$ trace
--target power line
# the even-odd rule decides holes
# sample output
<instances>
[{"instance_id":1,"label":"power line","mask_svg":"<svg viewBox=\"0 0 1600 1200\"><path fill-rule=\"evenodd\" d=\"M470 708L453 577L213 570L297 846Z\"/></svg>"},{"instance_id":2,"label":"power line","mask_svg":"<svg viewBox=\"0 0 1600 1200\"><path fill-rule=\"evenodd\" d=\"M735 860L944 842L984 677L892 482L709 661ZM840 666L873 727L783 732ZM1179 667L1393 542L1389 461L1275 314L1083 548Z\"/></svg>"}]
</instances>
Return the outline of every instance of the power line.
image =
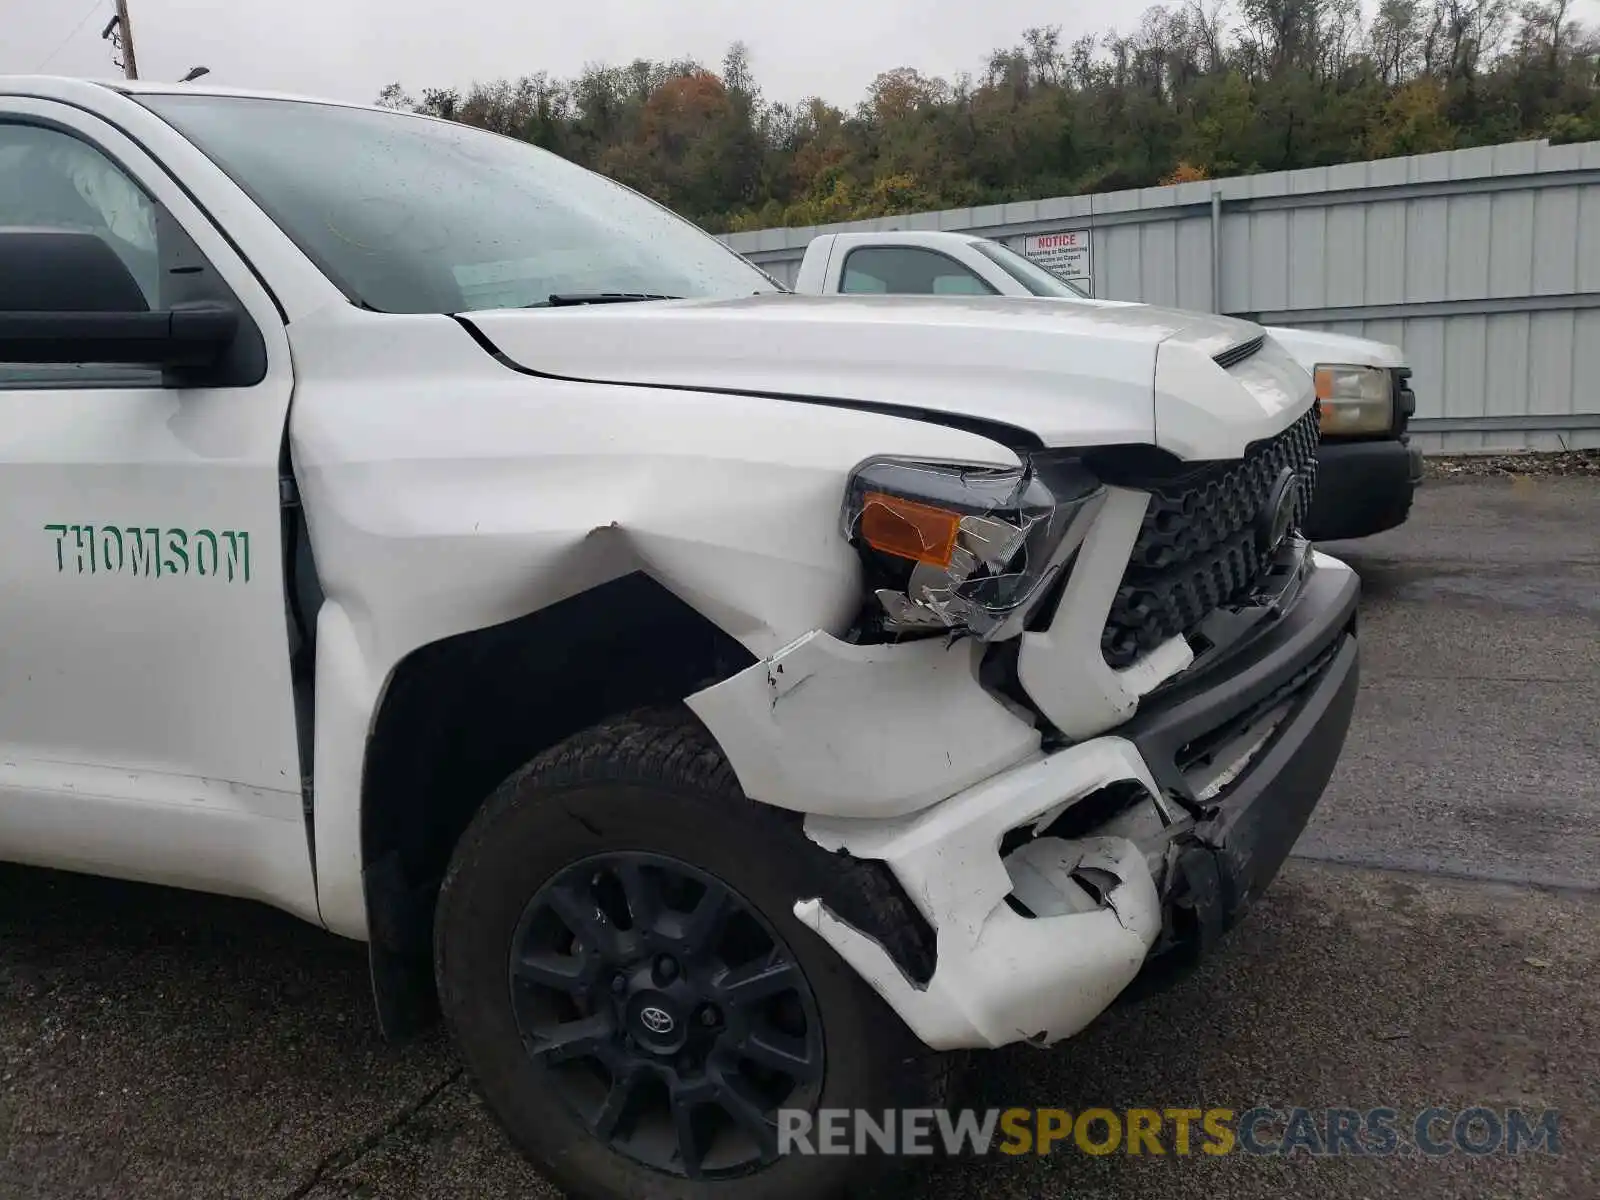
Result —
<instances>
[{"instance_id":1,"label":"power line","mask_svg":"<svg viewBox=\"0 0 1600 1200\"><path fill-rule=\"evenodd\" d=\"M74 27L49 54L38 65L35 70L40 71L47 65L70 43L84 27L97 10L101 7L102 0L95 0Z\"/></svg>"}]
</instances>

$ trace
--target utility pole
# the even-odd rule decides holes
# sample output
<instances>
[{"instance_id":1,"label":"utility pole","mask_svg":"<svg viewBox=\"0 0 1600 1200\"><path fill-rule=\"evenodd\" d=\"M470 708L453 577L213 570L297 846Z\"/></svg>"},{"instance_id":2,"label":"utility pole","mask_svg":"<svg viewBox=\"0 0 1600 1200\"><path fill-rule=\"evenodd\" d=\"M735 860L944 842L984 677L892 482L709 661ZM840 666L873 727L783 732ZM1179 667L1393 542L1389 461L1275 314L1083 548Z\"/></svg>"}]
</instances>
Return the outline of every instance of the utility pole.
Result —
<instances>
[{"instance_id":1,"label":"utility pole","mask_svg":"<svg viewBox=\"0 0 1600 1200\"><path fill-rule=\"evenodd\" d=\"M121 65L127 79L136 80L138 75L132 27L128 7L128 0L115 0L116 15L103 31L102 37L109 40L121 51L122 57Z\"/></svg>"}]
</instances>

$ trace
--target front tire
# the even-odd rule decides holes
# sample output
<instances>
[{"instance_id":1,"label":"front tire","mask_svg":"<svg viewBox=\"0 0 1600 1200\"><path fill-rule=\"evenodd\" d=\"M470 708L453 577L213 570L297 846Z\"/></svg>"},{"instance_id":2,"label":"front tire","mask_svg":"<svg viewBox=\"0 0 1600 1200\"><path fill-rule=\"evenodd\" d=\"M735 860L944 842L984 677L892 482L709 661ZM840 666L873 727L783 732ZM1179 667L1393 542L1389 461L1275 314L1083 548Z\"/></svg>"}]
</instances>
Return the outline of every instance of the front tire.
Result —
<instances>
[{"instance_id":1,"label":"front tire","mask_svg":"<svg viewBox=\"0 0 1600 1200\"><path fill-rule=\"evenodd\" d=\"M497 790L462 837L441 890L436 923L436 970L443 1013L478 1091L517 1148L568 1194L588 1200L725 1197L729 1200L812 1200L862 1189L885 1178L887 1162L855 1156L780 1155L776 1110L923 1108L943 1102L944 1064L917 1041L875 992L792 914L796 899L818 896L841 914L872 912L878 925L909 938L914 925L903 898L872 865L828 854L806 839L797 817L748 801L713 741L688 713L640 715L600 725L541 755Z\"/></svg>"}]
</instances>

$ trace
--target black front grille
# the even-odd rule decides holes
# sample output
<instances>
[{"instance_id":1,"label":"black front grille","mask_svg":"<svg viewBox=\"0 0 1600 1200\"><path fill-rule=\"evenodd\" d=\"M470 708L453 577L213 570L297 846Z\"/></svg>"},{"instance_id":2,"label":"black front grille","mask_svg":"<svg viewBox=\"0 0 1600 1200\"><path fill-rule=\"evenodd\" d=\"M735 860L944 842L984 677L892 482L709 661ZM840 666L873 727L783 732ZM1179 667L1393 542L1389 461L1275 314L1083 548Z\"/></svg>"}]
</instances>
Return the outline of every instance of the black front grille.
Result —
<instances>
[{"instance_id":1,"label":"black front grille","mask_svg":"<svg viewBox=\"0 0 1600 1200\"><path fill-rule=\"evenodd\" d=\"M1411 419L1415 415L1416 399L1411 382L1413 371L1409 368L1402 367L1392 369L1393 387L1395 402L1395 418L1394 433L1404 435Z\"/></svg>"},{"instance_id":2,"label":"black front grille","mask_svg":"<svg viewBox=\"0 0 1600 1200\"><path fill-rule=\"evenodd\" d=\"M1320 411L1317 406L1277 437L1252 445L1240 461L1211 465L1176 481L1145 485L1152 498L1101 638L1107 664L1122 668L1174 637L1190 632L1220 606L1245 600L1270 567L1270 551L1264 548L1258 522L1285 468L1297 475L1298 519L1308 513L1316 482Z\"/></svg>"}]
</instances>

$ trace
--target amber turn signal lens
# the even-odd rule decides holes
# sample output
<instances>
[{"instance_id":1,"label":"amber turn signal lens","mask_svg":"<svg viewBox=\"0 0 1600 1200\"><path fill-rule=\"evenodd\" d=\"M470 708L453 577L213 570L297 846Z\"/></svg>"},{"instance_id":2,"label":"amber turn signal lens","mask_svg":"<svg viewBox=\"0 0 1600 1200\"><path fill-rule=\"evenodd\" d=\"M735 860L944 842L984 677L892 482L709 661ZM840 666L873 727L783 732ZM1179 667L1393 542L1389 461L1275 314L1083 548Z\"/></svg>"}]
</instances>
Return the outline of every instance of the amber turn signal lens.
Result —
<instances>
[{"instance_id":1,"label":"amber turn signal lens","mask_svg":"<svg viewBox=\"0 0 1600 1200\"><path fill-rule=\"evenodd\" d=\"M865 495L859 526L859 534L867 545L878 551L919 562L942 567L950 565L959 529L960 514L879 492L870 492Z\"/></svg>"}]
</instances>

